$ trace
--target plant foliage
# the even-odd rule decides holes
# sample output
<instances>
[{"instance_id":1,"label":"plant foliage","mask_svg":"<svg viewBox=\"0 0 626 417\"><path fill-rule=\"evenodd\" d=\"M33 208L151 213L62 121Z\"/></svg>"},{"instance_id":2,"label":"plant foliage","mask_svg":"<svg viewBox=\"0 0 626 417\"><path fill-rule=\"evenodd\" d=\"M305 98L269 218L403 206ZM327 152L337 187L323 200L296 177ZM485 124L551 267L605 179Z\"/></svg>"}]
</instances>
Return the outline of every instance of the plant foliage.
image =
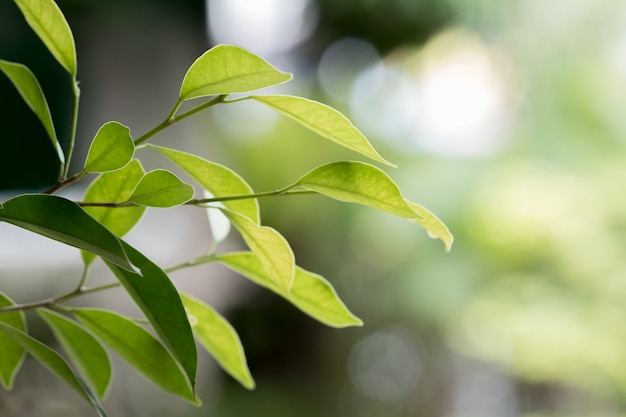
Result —
<instances>
[{"instance_id":1,"label":"plant foliage","mask_svg":"<svg viewBox=\"0 0 626 417\"><path fill-rule=\"evenodd\" d=\"M453 238L444 224L426 209L406 199L388 174L373 165L355 161L332 162L313 169L292 184L276 190L257 193L237 172L200 156L148 143L153 136L199 111L243 100L253 100L280 112L313 132L373 161L394 166L379 155L367 139L345 116L327 105L301 97L274 95L240 95L289 81L293 75L278 70L258 56L236 46L220 45L208 50L192 64L183 79L178 98L164 121L142 136L133 139L129 128L113 120L103 125L94 136L82 169L70 175L70 164L76 129L79 100L76 53L72 31L54 0L14 0L27 22L70 77L74 98L73 127L67 152L60 147L45 96L34 74L22 64L0 60L0 67L44 126L57 153L61 166L58 181L43 193L19 195L0 203L0 220L80 249L85 269L74 291L51 299L18 305L0 291L0 380L4 388L10 390L26 354L31 355L90 402L99 415L107 415L100 401L105 399L111 383L111 365L105 347L111 349L154 384L194 404L199 404L194 387L197 363L196 339L229 374L250 390L255 386L236 330L213 307L187 294L180 293L164 270L122 239L151 207L167 208L187 204L209 211L211 222L236 229L250 250L242 252L209 253L170 269L170 271L216 261L279 295L316 320L332 327L360 326L363 322L345 306L327 279L298 267L289 243L278 231L262 224L258 199L299 194L319 194L335 200L359 204L395 215L421 225L433 237L441 239L449 251ZM65 302L81 295L119 286L124 287L145 317L139 320L106 310L69 308ZM137 154L151 150L160 153L189 175L205 193L196 197L193 185L186 183L164 167L146 173ZM58 340L64 356L29 335L24 310L36 310ZM100 287L87 287L89 265L100 257L117 281ZM89 176L93 179L80 202L55 195L60 190ZM202 99L188 111L180 112L183 102Z\"/></svg>"}]
</instances>

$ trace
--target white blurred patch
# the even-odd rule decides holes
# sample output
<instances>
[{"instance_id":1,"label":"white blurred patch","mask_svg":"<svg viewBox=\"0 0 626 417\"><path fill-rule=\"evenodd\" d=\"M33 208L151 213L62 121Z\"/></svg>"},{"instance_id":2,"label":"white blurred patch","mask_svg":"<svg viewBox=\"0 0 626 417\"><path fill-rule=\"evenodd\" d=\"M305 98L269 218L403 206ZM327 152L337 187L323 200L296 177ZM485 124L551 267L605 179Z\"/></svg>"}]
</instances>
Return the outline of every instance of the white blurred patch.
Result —
<instances>
[{"instance_id":1,"label":"white blurred patch","mask_svg":"<svg viewBox=\"0 0 626 417\"><path fill-rule=\"evenodd\" d=\"M231 228L231 224L227 217L225 216L219 208L224 208L223 204L218 202L210 204L213 206L206 209L206 210L212 236L215 243L222 243L228 236ZM205 198L213 198L213 196L210 192L205 190L204 193Z\"/></svg>"}]
</instances>

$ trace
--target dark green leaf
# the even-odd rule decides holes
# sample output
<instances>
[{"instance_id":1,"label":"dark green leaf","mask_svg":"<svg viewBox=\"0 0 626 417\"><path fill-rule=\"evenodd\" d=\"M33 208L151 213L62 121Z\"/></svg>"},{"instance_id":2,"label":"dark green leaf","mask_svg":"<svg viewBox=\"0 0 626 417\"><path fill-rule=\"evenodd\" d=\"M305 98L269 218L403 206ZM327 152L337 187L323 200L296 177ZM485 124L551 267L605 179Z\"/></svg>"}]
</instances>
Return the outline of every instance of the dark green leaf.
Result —
<instances>
[{"instance_id":1,"label":"dark green leaf","mask_svg":"<svg viewBox=\"0 0 626 417\"><path fill-rule=\"evenodd\" d=\"M240 340L235 330L222 316L209 305L186 294L181 294L182 299L189 316L189 320L195 335L204 348L213 356L223 369L248 389L253 389L255 385L247 365L244 351Z\"/></svg>"},{"instance_id":2,"label":"dark green leaf","mask_svg":"<svg viewBox=\"0 0 626 417\"><path fill-rule=\"evenodd\" d=\"M179 361L186 373L193 387L195 380L197 361L197 353L192 331L183 305L177 290L165 272L142 254L124 242L124 247L133 264L141 269L141 275L128 271L108 262L106 263L144 314L163 342Z\"/></svg>"},{"instance_id":3,"label":"dark green leaf","mask_svg":"<svg viewBox=\"0 0 626 417\"><path fill-rule=\"evenodd\" d=\"M85 172L104 172L117 170L127 165L133 158L135 150L134 144L130 134L130 129L122 124L115 122L108 122L99 129L90 146L84 167Z\"/></svg>"},{"instance_id":4,"label":"dark green leaf","mask_svg":"<svg viewBox=\"0 0 626 417\"><path fill-rule=\"evenodd\" d=\"M224 213L229 219L235 228L239 231L247 245L256 255L266 274L283 291L288 292L291 287L295 272L295 260L293 252L289 244L283 236L273 228L256 224L246 217L239 214L223 210Z\"/></svg>"},{"instance_id":5,"label":"dark green leaf","mask_svg":"<svg viewBox=\"0 0 626 417\"><path fill-rule=\"evenodd\" d=\"M284 114L300 124L325 138L369 158L391 166L396 166L381 157L365 137L343 114L329 106L318 102L300 97L280 95L267 95L250 97Z\"/></svg>"},{"instance_id":6,"label":"dark green leaf","mask_svg":"<svg viewBox=\"0 0 626 417\"><path fill-rule=\"evenodd\" d=\"M101 174L90 184L85 193L83 200L89 202L123 202L129 199L137 184L144 174L143 168L138 160L133 160L122 169ZM118 207L114 208L104 207L88 207L83 209L117 236L122 237L127 233L139 222L145 211L146 207ZM82 251L83 259L87 265L95 258L93 253Z\"/></svg>"},{"instance_id":7,"label":"dark green leaf","mask_svg":"<svg viewBox=\"0 0 626 417\"><path fill-rule=\"evenodd\" d=\"M123 359L153 383L164 390L175 394L195 404L198 403L188 380L176 361L164 346L147 330L133 321L116 313L110 311L93 309L73 309L72 311L77 318L99 338L110 347Z\"/></svg>"},{"instance_id":8,"label":"dark green leaf","mask_svg":"<svg viewBox=\"0 0 626 417\"><path fill-rule=\"evenodd\" d=\"M14 85L25 102L40 120L49 136L56 151L58 158L62 164L65 163L65 156L57 138L49 108L43 92L36 78L28 68L21 64L0 60L0 70L4 72Z\"/></svg>"},{"instance_id":9,"label":"dark green leaf","mask_svg":"<svg viewBox=\"0 0 626 417\"><path fill-rule=\"evenodd\" d=\"M43 42L51 53L58 61L71 75L75 75L77 70L75 45L73 36L70 28L63 14L57 5L53 0L15 0L15 2L23 14L27 22Z\"/></svg>"},{"instance_id":10,"label":"dark green leaf","mask_svg":"<svg viewBox=\"0 0 626 417\"><path fill-rule=\"evenodd\" d=\"M245 195L254 193L252 189L238 174L226 167L216 163L208 161L197 156L176 150L153 145L147 145L150 147L157 150L175 163L196 181L206 190L216 197L225 197L235 195ZM243 199L221 202L225 207L232 211L247 217L255 223L260 223L259 208L257 199Z\"/></svg>"},{"instance_id":11,"label":"dark green leaf","mask_svg":"<svg viewBox=\"0 0 626 417\"><path fill-rule=\"evenodd\" d=\"M106 351L94 337L75 322L53 311L39 308L38 313L54 332L55 336L74 363L78 366L88 381L90 381L100 399L105 397L111 380L111 376L112 372L110 360Z\"/></svg>"},{"instance_id":12,"label":"dark green leaf","mask_svg":"<svg viewBox=\"0 0 626 417\"><path fill-rule=\"evenodd\" d=\"M292 75L278 70L261 58L237 46L225 45L218 45L207 51L194 62L185 75L180 92L180 99L187 100L194 98L213 95L222 95L246 92L280 84L290 80Z\"/></svg>"},{"instance_id":13,"label":"dark green leaf","mask_svg":"<svg viewBox=\"0 0 626 417\"><path fill-rule=\"evenodd\" d=\"M351 313L340 299L331 284L321 276L297 267L293 283L290 291L286 291L277 285L265 272L258 258L255 254L247 252L218 255L215 258L230 268L260 285L273 291L292 303L296 307L320 322L332 327L362 326L362 321Z\"/></svg>"},{"instance_id":14,"label":"dark green leaf","mask_svg":"<svg viewBox=\"0 0 626 417\"><path fill-rule=\"evenodd\" d=\"M133 270L133 266L128 259L119 239L105 227L89 215L75 203L61 197L43 194L23 194L4 202L4 208L0 210L0 221L7 222L47 237L93 253L127 270Z\"/></svg>"},{"instance_id":15,"label":"dark green leaf","mask_svg":"<svg viewBox=\"0 0 626 417\"><path fill-rule=\"evenodd\" d=\"M4 323L0 321L0 331L11 337L16 342L22 346L26 351L58 377L63 380L74 389L93 406L100 416L107 417L102 405L93 393L74 373L62 357L56 352L47 346L20 330Z\"/></svg>"},{"instance_id":16,"label":"dark green leaf","mask_svg":"<svg viewBox=\"0 0 626 417\"><path fill-rule=\"evenodd\" d=\"M145 174L136 187L131 196L129 201L139 205L164 208L177 206L183 204L193 198L194 190L192 186L183 182L174 174L166 170L160 169L156 169Z\"/></svg>"},{"instance_id":17,"label":"dark green leaf","mask_svg":"<svg viewBox=\"0 0 626 417\"><path fill-rule=\"evenodd\" d=\"M25 357L26 353L24 349L20 344L16 342L7 334L0 332L0 381L6 390L12 389L14 378L21 366ZM22 331L26 331L26 321L23 312L19 311L14 312L0 313L0 321L9 325ZM14 305L13 301L9 299L6 295L0 292L0 308Z\"/></svg>"}]
</instances>

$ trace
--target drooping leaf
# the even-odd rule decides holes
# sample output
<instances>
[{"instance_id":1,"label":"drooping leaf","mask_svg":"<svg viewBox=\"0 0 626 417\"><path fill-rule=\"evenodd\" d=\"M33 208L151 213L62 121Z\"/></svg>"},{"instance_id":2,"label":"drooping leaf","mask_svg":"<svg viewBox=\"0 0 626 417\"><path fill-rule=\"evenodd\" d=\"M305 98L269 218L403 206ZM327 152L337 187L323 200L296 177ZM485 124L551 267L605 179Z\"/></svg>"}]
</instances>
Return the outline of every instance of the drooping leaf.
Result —
<instances>
[{"instance_id":1,"label":"drooping leaf","mask_svg":"<svg viewBox=\"0 0 626 417\"><path fill-rule=\"evenodd\" d=\"M85 163L84 168L85 172L104 172L117 170L127 165L133 158L135 150L134 143L131 137L129 128L117 122L107 122L99 129L90 146Z\"/></svg>"},{"instance_id":2,"label":"drooping leaf","mask_svg":"<svg viewBox=\"0 0 626 417\"><path fill-rule=\"evenodd\" d=\"M72 360L78 367L86 378L94 388L99 398L105 398L111 380L112 370L110 361L107 353L100 343L87 331L75 322L60 314L47 309L39 309L38 313L52 330L56 338Z\"/></svg>"},{"instance_id":3,"label":"drooping leaf","mask_svg":"<svg viewBox=\"0 0 626 417\"><path fill-rule=\"evenodd\" d=\"M115 351L118 355L149 380L162 389L177 395L195 404L198 404L190 383L174 358L166 348L146 329L129 319L111 311L92 309L72 309L73 314L100 339Z\"/></svg>"},{"instance_id":4,"label":"drooping leaf","mask_svg":"<svg viewBox=\"0 0 626 417\"><path fill-rule=\"evenodd\" d=\"M191 154L172 149L149 144L148 146L160 152L176 164L203 187L206 190L216 197L224 197L236 195L244 195L253 194L252 188L237 173L222 165L212 162ZM241 199L221 202L228 209L247 217L255 223L260 223L259 206L257 199Z\"/></svg>"},{"instance_id":5,"label":"drooping leaf","mask_svg":"<svg viewBox=\"0 0 626 417\"><path fill-rule=\"evenodd\" d=\"M39 83L33 73L24 65L3 60L0 60L0 68L11 81L14 85L25 102L40 120L52 142L57 154L58 159L62 164L65 163L65 156L57 138L49 108L44 94Z\"/></svg>"},{"instance_id":6,"label":"drooping leaf","mask_svg":"<svg viewBox=\"0 0 626 417\"><path fill-rule=\"evenodd\" d=\"M193 387L195 383L195 379L197 363L197 353L192 331L183 305L177 290L164 271L138 251L124 242L124 249L133 263L141 270L141 274L131 272L121 268L109 262L105 262L146 317L162 341L174 355L180 363Z\"/></svg>"},{"instance_id":7,"label":"drooping leaf","mask_svg":"<svg viewBox=\"0 0 626 417\"><path fill-rule=\"evenodd\" d=\"M15 2L23 14L27 22L43 42L54 57L71 75L75 75L77 70L77 65L76 52L74 40L70 27L65 18L62 12L53 0L15 0Z\"/></svg>"},{"instance_id":8,"label":"drooping leaf","mask_svg":"<svg viewBox=\"0 0 626 417\"><path fill-rule=\"evenodd\" d=\"M210 306L205 303L186 294L180 294L188 314L193 331L201 345L211 354L224 370L248 389L253 389L255 384L247 365L246 357L239 337L229 322Z\"/></svg>"},{"instance_id":9,"label":"drooping leaf","mask_svg":"<svg viewBox=\"0 0 626 417\"><path fill-rule=\"evenodd\" d=\"M280 295L302 311L318 321L332 327L362 326L362 320L352 314L341 300L330 283L321 276L297 267L291 291L286 291L277 285L265 272L257 256L249 252L241 252L218 255L214 256L217 260L256 283Z\"/></svg>"},{"instance_id":10,"label":"drooping leaf","mask_svg":"<svg viewBox=\"0 0 626 417\"><path fill-rule=\"evenodd\" d=\"M7 334L0 332L0 381L6 390L12 389L14 378L21 367L26 354L24 348ZM0 321L20 330L26 332L26 320L23 312L19 311L0 313ZM14 305L13 301L0 291L0 308Z\"/></svg>"},{"instance_id":11,"label":"drooping leaf","mask_svg":"<svg viewBox=\"0 0 626 417\"><path fill-rule=\"evenodd\" d=\"M126 255L119 239L105 227L87 213L75 203L64 198L56 196L43 194L23 194L4 202L4 208L0 210L0 221L4 221L44 236L67 244L93 253L127 270L133 270L133 266Z\"/></svg>"},{"instance_id":12,"label":"drooping leaf","mask_svg":"<svg viewBox=\"0 0 626 417\"><path fill-rule=\"evenodd\" d=\"M367 139L343 114L331 107L322 103L301 97L282 95L265 95L263 96L251 96L251 98L264 104L284 114L300 124L325 138L371 159L395 167L395 165L381 157Z\"/></svg>"},{"instance_id":13,"label":"drooping leaf","mask_svg":"<svg viewBox=\"0 0 626 417\"><path fill-rule=\"evenodd\" d=\"M407 202L413 210L421 216L411 220L423 227L428 233L430 237L440 239L444 244L447 252L450 252L454 240L453 236L446 225L441 220L428 210L422 206L407 200Z\"/></svg>"},{"instance_id":14,"label":"drooping leaf","mask_svg":"<svg viewBox=\"0 0 626 417\"><path fill-rule=\"evenodd\" d=\"M129 199L137 184L144 174L144 170L138 160L133 160L122 169L101 174L88 187L83 198L85 202L123 202ZM131 230L139 222L147 207L135 206L110 208L88 206L83 208L86 212L120 238ZM85 264L89 264L96 258L91 252L81 252Z\"/></svg>"},{"instance_id":15,"label":"drooping leaf","mask_svg":"<svg viewBox=\"0 0 626 417\"><path fill-rule=\"evenodd\" d=\"M239 232L248 246L257 257L263 269L269 278L283 291L288 292L291 288L295 272L295 258L292 250L285 238L273 228L256 224L249 219L237 213L231 212L227 210L223 210L224 213Z\"/></svg>"},{"instance_id":16,"label":"drooping leaf","mask_svg":"<svg viewBox=\"0 0 626 417\"><path fill-rule=\"evenodd\" d=\"M101 417L106 417L106 413L102 405L98 399L88 386L82 382L78 376L74 373L62 357L56 352L47 346L20 330L4 323L0 321L0 331L9 336L38 361L42 364L54 374L64 381L74 389L91 404Z\"/></svg>"},{"instance_id":17,"label":"drooping leaf","mask_svg":"<svg viewBox=\"0 0 626 417\"><path fill-rule=\"evenodd\" d=\"M214 207L208 207L206 210L211 234L214 242L219 243L223 242L229 235L231 228L231 224L229 220L220 209L226 207L220 202L213 203ZM205 189L204 194L204 198L212 198L215 196Z\"/></svg>"},{"instance_id":18,"label":"drooping leaf","mask_svg":"<svg viewBox=\"0 0 626 417\"><path fill-rule=\"evenodd\" d=\"M174 174L166 170L160 169L156 169L145 174L137 185L130 198L129 201L133 203L145 206L166 208L183 204L193 198L194 190L192 186L183 182Z\"/></svg>"},{"instance_id":19,"label":"drooping leaf","mask_svg":"<svg viewBox=\"0 0 626 417\"><path fill-rule=\"evenodd\" d=\"M316 168L303 176L296 184L305 188L327 196L337 200L365 205L405 218L411 219L420 217L404 199L397 185L381 170L371 165L359 162L341 161L324 165Z\"/></svg>"},{"instance_id":20,"label":"drooping leaf","mask_svg":"<svg viewBox=\"0 0 626 417\"><path fill-rule=\"evenodd\" d=\"M193 63L185 75L180 92L180 98L184 100L213 95L222 95L246 92L280 84L288 81L292 78L292 74L281 72L261 58L239 47L230 45L218 45L208 50Z\"/></svg>"}]
</instances>

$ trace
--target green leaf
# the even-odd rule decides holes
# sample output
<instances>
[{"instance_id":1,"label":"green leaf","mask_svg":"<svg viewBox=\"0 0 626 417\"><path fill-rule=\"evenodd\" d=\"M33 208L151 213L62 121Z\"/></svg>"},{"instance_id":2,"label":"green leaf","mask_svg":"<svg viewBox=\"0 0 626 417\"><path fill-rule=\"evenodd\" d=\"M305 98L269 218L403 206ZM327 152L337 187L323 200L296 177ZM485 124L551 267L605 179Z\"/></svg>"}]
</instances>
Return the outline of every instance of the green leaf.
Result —
<instances>
[{"instance_id":1,"label":"green leaf","mask_svg":"<svg viewBox=\"0 0 626 417\"><path fill-rule=\"evenodd\" d=\"M222 95L246 92L280 84L288 81L292 78L291 74L280 71L261 58L237 46L225 45L218 45L207 51L194 62L185 75L180 92L180 99L187 100L199 97L214 95Z\"/></svg>"},{"instance_id":2,"label":"green leaf","mask_svg":"<svg viewBox=\"0 0 626 417\"><path fill-rule=\"evenodd\" d=\"M89 215L75 203L64 198L45 194L23 194L4 202L4 208L0 210L0 221L7 222L41 235L93 253L127 270L133 270L133 266L128 259L119 239L105 227Z\"/></svg>"},{"instance_id":3,"label":"green leaf","mask_svg":"<svg viewBox=\"0 0 626 417\"><path fill-rule=\"evenodd\" d=\"M26 66L16 63L0 60L0 68L14 85L25 102L40 120L49 136L56 151L58 158L63 165L65 162L65 157L62 149L58 141L51 115L46 99L39 83L34 75Z\"/></svg>"},{"instance_id":4,"label":"green leaf","mask_svg":"<svg viewBox=\"0 0 626 417\"><path fill-rule=\"evenodd\" d=\"M138 160L133 160L123 168L118 170L101 174L90 184L85 193L83 200L87 202L123 202L129 199L137 184L144 174L144 170ZM96 207L87 206L83 208L86 212L117 236L122 237L136 225L146 211L146 207ZM89 252L82 251L83 261L88 265L96 256Z\"/></svg>"},{"instance_id":5,"label":"green leaf","mask_svg":"<svg viewBox=\"0 0 626 417\"><path fill-rule=\"evenodd\" d=\"M300 97L281 95L267 95L263 96L251 96L250 98L260 102L284 114L300 124L325 138L362 155L395 168L395 165L381 157L361 132L342 114L333 108L322 103Z\"/></svg>"},{"instance_id":6,"label":"green leaf","mask_svg":"<svg viewBox=\"0 0 626 417\"><path fill-rule=\"evenodd\" d=\"M407 200L407 202L413 210L422 217L411 219L416 223L423 227L428 233L430 237L439 239L444 243L447 253L451 250L454 238L445 224L431 212L422 206Z\"/></svg>"},{"instance_id":7,"label":"green leaf","mask_svg":"<svg viewBox=\"0 0 626 417\"><path fill-rule=\"evenodd\" d=\"M258 258L255 254L247 252L240 252L214 256L217 260L256 283L280 295L302 311L320 322L332 327L340 328L350 326L362 326L362 321L351 313L340 299L331 284L321 276L297 267L291 291L286 291L277 285L265 272Z\"/></svg>"},{"instance_id":8,"label":"green leaf","mask_svg":"<svg viewBox=\"0 0 626 417\"><path fill-rule=\"evenodd\" d=\"M133 321L116 313L110 311L94 309L72 309L73 314L100 339L115 351L118 355L149 380L162 389L177 395L195 404L199 403L196 399L191 386L185 375L174 358L162 344L147 330Z\"/></svg>"},{"instance_id":9,"label":"green leaf","mask_svg":"<svg viewBox=\"0 0 626 417\"><path fill-rule=\"evenodd\" d=\"M50 310L42 309L38 309L39 314L52 330L56 338L72 360L76 364L88 381L90 381L100 399L105 397L110 384L112 372L110 360L107 353L100 343L88 332L76 323L64 316Z\"/></svg>"},{"instance_id":10,"label":"green leaf","mask_svg":"<svg viewBox=\"0 0 626 417\"><path fill-rule=\"evenodd\" d=\"M129 202L144 206L167 208L177 206L185 203L193 198L194 190L192 186L183 182L174 174L166 170L160 169L156 169L145 174L137 185L130 198Z\"/></svg>"},{"instance_id":11,"label":"green leaf","mask_svg":"<svg viewBox=\"0 0 626 417\"><path fill-rule=\"evenodd\" d=\"M9 390L12 389L15 376L21 367L26 354L24 348L5 333L0 332L0 381L5 389ZM26 321L23 311L0 313L0 321L9 325L22 331L26 331ZM14 305L13 301L0 291L0 308Z\"/></svg>"},{"instance_id":12,"label":"green leaf","mask_svg":"<svg viewBox=\"0 0 626 417\"><path fill-rule=\"evenodd\" d=\"M412 219L420 217L404 199L397 185L381 170L371 165L359 162L340 161L321 166L316 168L300 178L296 184L300 186L327 196L337 200L365 205L405 218Z\"/></svg>"},{"instance_id":13,"label":"green leaf","mask_svg":"<svg viewBox=\"0 0 626 417\"><path fill-rule=\"evenodd\" d=\"M19 7L27 22L43 42L54 57L71 75L75 75L77 70L77 65L76 52L74 40L70 27L65 18L62 12L53 0L15 0L16 5Z\"/></svg>"},{"instance_id":14,"label":"green leaf","mask_svg":"<svg viewBox=\"0 0 626 417\"><path fill-rule=\"evenodd\" d=\"M107 417L102 405L87 385L82 382L74 373L62 357L56 352L47 346L20 330L4 323L0 321L0 331L11 337L16 342L22 346L25 350L54 374L64 381L74 389L93 406L100 416Z\"/></svg>"},{"instance_id":15,"label":"green leaf","mask_svg":"<svg viewBox=\"0 0 626 417\"><path fill-rule=\"evenodd\" d=\"M201 344L216 360L224 370L248 389L253 389L255 384L249 370L241 342L235 330L221 315L210 306L186 294L180 294L188 314L194 333Z\"/></svg>"},{"instance_id":16,"label":"green leaf","mask_svg":"<svg viewBox=\"0 0 626 417\"><path fill-rule=\"evenodd\" d=\"M87 172L104 172L117 170L127 165L133 158L135 150L134 144L130 134L129 128L117 122L107 122L98 131L90 146L85 163L84 170Z\"/></svg>"},{"instance_id":17,"label":"green leaf","mask_svg":"<svg viewBox=\"0 0 626 417\"><path fill-rule=\"evenodd\" d=\"M196 347L191 328L183 305L178 292L166 273L142 254L128 244L123 243L126 251L133 264L141 269L141 274L131 272L121 268L109 262L106 263L146 317L163 342L179 361L193 387L195 382L197 359Z\"/></svg>"},{"instance_id":18,"label":"green leaf","mask_svg":"<svg viewBox=\"0 0 626 417\"><path fill-rule=\"evenodd\" d=\"M147 145L160 152L181 168L204 188L214 196L219 197L225 197L235 195L242 195L253 194L253 189L238 174L226 167L191 154L168 148L152 145ZM257 199L244 199L242 200L234 200L221 202L225 207L246 217L256 223L260 223L259 206Z\"/></svg>"},{"instance_id":19,"label":"green leaf","mask_svg":"<svg viewBox=\"0 0 626 417\"><path fill-rule=\"evenodd\" d=\"M239 231L247 245L257 257L263 269L267 275L282 291L289 292L294 278L295 270L295 260L293 252L289 244L283 236L273 228L259 225L242 215L226 210L222 210L229 219L235 228Z\"/></svg>"}]
</instances>

